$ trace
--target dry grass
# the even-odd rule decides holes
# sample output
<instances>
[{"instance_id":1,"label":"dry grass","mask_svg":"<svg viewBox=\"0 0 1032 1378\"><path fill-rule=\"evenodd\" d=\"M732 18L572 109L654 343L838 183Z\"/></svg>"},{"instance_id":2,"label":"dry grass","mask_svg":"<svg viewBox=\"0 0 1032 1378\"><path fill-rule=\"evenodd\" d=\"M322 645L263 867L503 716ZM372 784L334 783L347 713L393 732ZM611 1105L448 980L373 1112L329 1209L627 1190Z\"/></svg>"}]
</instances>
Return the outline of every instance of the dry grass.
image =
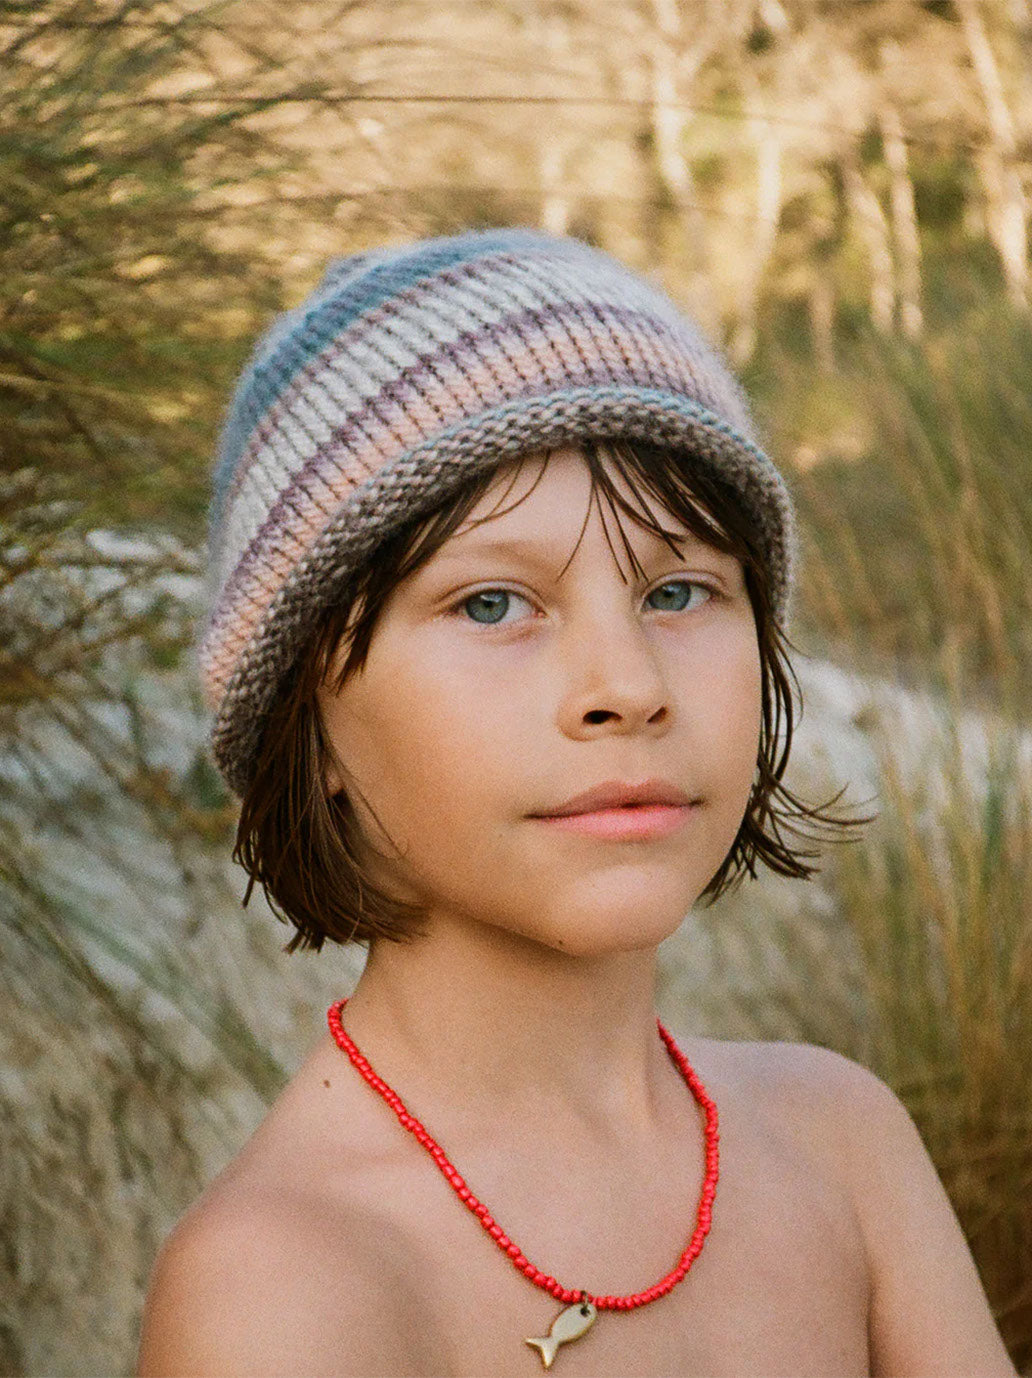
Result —
<instances>
[{"instance_id":1,"label":"dry grass","mask_svg":"<svg viewBox=\"0 0 1032 1378\"><path fill-rule=\"evenodd\" d=\"M879 816L861 843L837 849L808 897L796 887L767 885L703 916L671 958L669 982L706 1008L710 1031L732 1036L779 1037L819 1042L870 1065L896 1089L914 1115L964 1226L1010 1351L1024 1372L1032 1365L1032 721L1029 709L1032 511L1026 379L1032 344L1027 326L1008 327L1004 316L992 338L962 342L953 356L905 357L872 342L856 355L852 406L873 423L869 453L842 482L833 464L797 476L809 543L800 620L803 639L834 650L840 663L865 672L834 709L826 678L802 666L812 720L795 770L807 791L820 794L849 779L854 802L876 796ZM877 518L891 510L906 530L885 532ZM715 984L683 970L701 957ZM785 429L795 423L790 405L779 419Z\"/></svg>"},{"instance_id":2,"label":"dry grass","mask_svg":"<svg viewBox=\"0 0 1032 1378\"><path fill-rule=\"evenodd\" d=\"M654 110L470 108L453 113L322 103L301 59L281 70L271 49L301 42L264 25L226 37L219 27L235 7L190 0L52 0L10 8L0 33L9 68L4 97L4 365L0 385L0 906L0 1160L0 1375L129 1372L145 1275L164 1231L248 1134L321 1026L324 1006L353 983L358 957L281 955L284 934L257 900L241 915L242 878L227 864L233 809L202 753L204 719L183 653L199 608L197 577L209 446L227 386L260 320L298 293L316 258L371 241L474 223L553 216L662 268L683 300L704 304L703 263L731 302L762 238L751 178L761 130L713 116L685 130L698 181L680 187ZM855 801L877 796L881 816L860 845L837 851L810 886L767 879L696 915L665 948L661 1004L668 1018L729 1036L806 1039L840 1049L880 1072L910 1105L959 1211L1013 1357L1032 1373L1032 887L1028 680L1032 671L1032 480L1028 318L1003 306L1001 284L966 240L956 191L965 169L910 148L941 228L925 226L927 328L920 347L881 343L855 324L868 290L848 241L830 267L827 161L850 155L851 134L796 121L786 103L785 218L755 306L760 335L748 382L764 407L773 450L793 468L808 541L798 637L817 660L801 664L809 708L794 769L800 787L825 796L848 777ZM435 66L380 38L374 7L346 5L331 77L335 92L421 85L457 68L444 40L455 16L437 14ZM628 6L626 29L572 44L582 95L612 70L648 91L648 71L625 72L651 20ZM468 83L513 77L510 50L538 54L540 33L482 7ZM832 273L842 302L830 372L797 324ZM91 545L82 534L100 524L156 534L156 549ZM701 73L700 99L721 96L743 53L730 45ZM543 118L566 153L558 172L540 155ZM547 52L533 89L553 90L562 45ZM217 100L161 105L186 82ZM863 170L876 188L885 168L867 149ZM687 202L710 197L708 221Z\"/></svg>"}]
</instances>

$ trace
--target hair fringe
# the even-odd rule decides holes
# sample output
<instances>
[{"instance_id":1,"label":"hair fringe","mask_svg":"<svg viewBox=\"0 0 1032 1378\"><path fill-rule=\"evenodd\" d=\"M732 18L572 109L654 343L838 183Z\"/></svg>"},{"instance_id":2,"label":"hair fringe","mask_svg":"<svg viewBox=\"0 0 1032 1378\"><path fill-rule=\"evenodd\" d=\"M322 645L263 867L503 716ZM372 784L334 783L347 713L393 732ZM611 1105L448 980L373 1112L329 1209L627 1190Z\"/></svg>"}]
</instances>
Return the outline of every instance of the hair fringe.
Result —
<instances>
[{"instance_id":1,"label":"hair fringe","mask_svg":"<svg viewBox=\"0 0 1032 1378\"><path fill-rule=\"evenodd\" d=\"M393 588L439 550L495 481L499 465L467 477L428 518L415 519L383 542L356 577L345 604L332 605L318 621L274 705L260 745L254 777L242 803L233 857L250 875L242 905L246 906L257 881L277 918L297 929L283 951L321 949L324 942L371 944L378 940L410 942L424 932L426 916L419 907L388 895L369 875L369 840L362 837L347 791L329 795L324 781L327 764L337 761L318 709L316 690L324 681L335 690L364 665L380 613ZM741 560L755 620L762 673L761 724L756 776L739 830L726 858L698 897L709 905L763 865L786 878L807 879L818 871L819 843L852 840L873 815L850 815L839 808L846 787L822 804L809 804L783 783L803 695L788 652L795 649L774 617L770 582L755 535L732 486L694 467L689 478L683 456L641 442L584 440L581 447L593 481L580 544L595 501L609 540L602 500L617 525L630 566L637 571L637 562L621 516L673 544L675 535L650 515L649 496L700 538ZM530 494L504 507L527 458L515 462L513 479L490 512L477 519L477 526L511 510ZM619 491L606 463L620 475L633 501ZM532 489L542 479L552 451L547 451ZM344 652L337 676L330 675L333 661Z\"/></svg>"}]
</instances>

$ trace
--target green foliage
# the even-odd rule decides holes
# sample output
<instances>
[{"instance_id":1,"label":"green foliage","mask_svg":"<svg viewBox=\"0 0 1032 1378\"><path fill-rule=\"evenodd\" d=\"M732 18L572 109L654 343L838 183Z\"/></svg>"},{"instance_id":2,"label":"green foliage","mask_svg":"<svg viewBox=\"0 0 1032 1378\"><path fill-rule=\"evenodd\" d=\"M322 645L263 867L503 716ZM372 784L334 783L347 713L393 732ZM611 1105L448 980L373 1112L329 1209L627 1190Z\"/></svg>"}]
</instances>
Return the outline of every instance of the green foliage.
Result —
<instances>
[{"instance_id":1,"label":"green foliage","mask_svg":"<svg viewBox=\"0 0 1032 1378\"><path fill-rule=\"evenodd\" d=\"M131 1189L189 1197L201 1171L187 1104L209 1116L242 1085L263 1102L280 1087L287 1059L268 1048L288 977L216 870L231 846L235 805L197 741L201 719L183 655L193 631L212 446L232 380L263 321L299 294L296 227L337 227L343 192L320 157L322 133L293 141L264 116L353 118L329 89L360 92L358 41L333 30L366 11L370 48L389 26L398 88L410 86L402 6L338 5L320 37L320 82L291 78L288 48L263 47L254 30L295 16L290 8L177 0L28 0L0 8L0 269L6 289L0 336L0 890L7 1028L26 1046L65 1047L64 1077L96 1068L85 1115L110 1133L106 1200L52 1203L52 1183L82 1178L55 1147L40 1181L20 1194L19 1239L103 1241ZM735 300L753 242L764 243L752 180L771 129L783 140L779 216L769 257L758 261L758 342L745 378L799 501L805 543L798 637L809 650L932 696L937 727L919 763L905 760L909 726L874 715L861 726L877 759L880 817L862 844L837 851L826 872L826 908L804 923L807 897L763 922L747 956L728 945L720 975L726 1032L809 1038L862 1059L891 1081L913 1111L959 1211L1013 1356L1032 1365L1029 1068L1032 1045L1032 800L1027 771L1032 638L1032 475L1030 318L1010 306L977 172L981 112L948 138L909 140L906 164L919 218L923 331L911 341L871 328L872 255L848 196L848 172L858 167L893 252L887 141L868 107L852 133L836 112L853 97L785 99L798 35L833 45L859 101L887 33L940 60L944 77L900 107L929 123L968 67L954 5L926 0L918 7L785 6L788 34L761 25L724 39L698 76L700 106L671 150L641 105L602 134L576 102L533 112L533 138L522 144L513 106L492 129L490 174L479 161L486 110L436 115L431 159L428 115L408 113L333 251L392 237L534 218L540 201L533 174L542 125L575 150L564 167L569 230L620 251L614 226L640 220L649 267L662 244L684 246L712 205L717 228L702 260ZM42 1285L4 1263L0 1307L0 1370L26 1371ZM622 138L642 168L581 197L573 170ZM60 1115L32 1137L6 1087L0 1105L4 1161L31 1165ZM178 1046L196 1035L237 1081L204 1080ZM254 988L264 970L276 989L256 1026ZM126 546L90 544L94 527L131 537ZM152 1252L160 1222L146 1218L137 1247ZM65 854L83 873L58 880L54 859ZM983 6L995 42L1003 7ZM691 178L669 171L684 152Z\"/></svg>"},{"instance_id":2,"label":"green foliage","mask_svg":"<svg viewBox=\"0 0 1032 1378\"><path fill-rule=\"evenodd\" d=\"M0 1193L6 1248L0 1267L0 1368L6 1373L128 1369L127 1338L154 1250L183 1203L177 1194L204 1184L206 1124L224 1136L228 1119L181 1046L197 1033L260 1095L272 1096L284 1074L244 1004L198 978L198 916L192 933L182 914L211 902L202 846L228 848L227 800L201 776L180 786L172 764L178 725L165 708L158 729L137 702L136 685L178 668L199 609L183 587L196 578L195 548L203 534L210 450L227 389L261 322L284 302L280 276L239 233L233 195L274 183L297 160L251 126L256 112L291 93L275 67L208 84L209 105L188 98L200 56L226 6L134 0L48 0L0 9L0 269L5 291L0 324L0 925L5 1015L1 1030L0 1154L7 1166ZM55 1106L44 1099L51 1073L33 1073L34 1100L19 1100L17 1066L28 1060L52 1068ZM173 1024L154 1016L163 1001L177 1012ZM172 899L175 923L162 927L162 904ZM97 546L96 530L125 537Z\"/></svg>"},{"instance_id":3,"label":"green foliage","mask_svg":"<svg viewBox=\"0 0 1032 1378\"><path fill-rule=\"evenodd\" d=\"M52 493L75 501L82 525L156 522L193 537L204 499L198 483L220 399L264 313L281 303L278 280L252 251L226 247L227 211L218 217L218 203L234 185L271 182L288 164L247 126L250 118L274 98L245 97L230 83L210 88L211 107L160 94L225 5L206 5L172 19L157 0L127 0L116 17L101 0L57 0L2 20L5 78L0 103L0 267L7 305L0 327L0 461L8 472L25 469L48 474Z\"/></svg>"},{"instance_id":4,"label":"green foliage","mask_svg":"<svg viewBox=\"0 0 1032 1378\"><path fill-rule=\"evenodd\" d=\"M1032 747L1028 687L1032 673L1032 409L1026 384L1032 369L1032 330L1027 316L972 288L968 311L942 324L916 348L865 330L829 376L780 344L774 325L753 370L780 453L798 457L794 485L805 532L798 640L860 671L907 683L933 710L909 722L885 714L869 732L879 768L879 817L861 844L839 850L829 862L829 893L853 940L840 981L852 988L859 1006L832 1001L807 1009L804 1036L856 1057L879 1072L903 1097L921 1129L970 1241L1006 1340L1023 1372L1032 1360L1032 1313L1026 1261L1032 1256L1032 1071ZM784 928L772 930L772 946L798 962L799 1008L815 979L834 985L827 963L818 972Z\"/></svg>"},{"instance_id":5,"label":"green foliage","mask_svg":"<svg viewBox=\"0 0 1032 1378\"><path fill-rule=\"evenodd\" d=\"M810 633L853 642L867 664L894 665L910 676L941 678L937 667L948 663L980 701L1028 708L1023 686L1032 670L1032 587L1027 564L1032 542L1032 407L1025 382L1032 367L1032 326L995 297L978 305L916 349L866 330L831 377L822 375L809 358L780 349L773 330L753 373L778 453L798 457L794 485L814 558L801 609Z\"/></svg>"}]
</instances>

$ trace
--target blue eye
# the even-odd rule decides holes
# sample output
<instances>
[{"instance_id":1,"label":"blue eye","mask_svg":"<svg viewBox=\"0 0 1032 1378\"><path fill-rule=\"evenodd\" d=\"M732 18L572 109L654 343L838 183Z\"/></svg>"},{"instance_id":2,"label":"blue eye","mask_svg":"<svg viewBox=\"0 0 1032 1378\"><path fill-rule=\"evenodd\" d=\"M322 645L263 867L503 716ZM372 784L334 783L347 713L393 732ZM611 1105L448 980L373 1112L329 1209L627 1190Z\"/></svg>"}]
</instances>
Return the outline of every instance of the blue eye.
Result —
<instances>
[{"instance_id":1,"label":"blue eye","mask_svg":"<svg viewBox=\"0 0 1032 1378\"><path fill-rule=\"evenodd\" d=\"M710 592L702 586L683 579L669 581L652 590L647 596L646 601L657 611L680 611L685 609L693 599L693 595L698 594L708 598Z\"/></svg>"},{"instance_id":2,"label":"blue eye","mask_svg":"<svg viewBox=\"0 0 1032 1378\"><path fill-rule=\"evenodd\" d=\"M466 598L461 605L472 620L482 624L492 625L502 622L510 608L512 600L519 597L503 589L485 589Z\"/></svg>"}]
</instances>

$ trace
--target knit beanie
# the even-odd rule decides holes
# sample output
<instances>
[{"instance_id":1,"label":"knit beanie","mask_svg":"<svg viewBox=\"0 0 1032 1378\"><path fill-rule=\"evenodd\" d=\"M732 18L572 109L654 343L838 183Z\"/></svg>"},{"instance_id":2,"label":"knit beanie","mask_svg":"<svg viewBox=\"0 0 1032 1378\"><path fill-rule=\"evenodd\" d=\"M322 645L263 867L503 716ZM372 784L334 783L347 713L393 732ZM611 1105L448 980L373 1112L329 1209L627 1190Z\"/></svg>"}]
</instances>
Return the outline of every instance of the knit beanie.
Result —
<instances>
[{"instance_id":1,"label":"knit beanie","mask_svg":"<svg viewBox=\"0 0 1032 1378\"><path fill-rule=\"evenodd\" d=\"M242 797L253 777L262 733L276 698L319 614L347 597L348 581L399 525L430 514L470 473L528 453L585 439L635 439L678 451L685 466L731 484L752 520L771 579L777 617L785 617L794 543L792 505L780 475L758 444L744 394L720 355L660 288L612 257L576 238L525 228L472 230L334 259L307 300L278 317L259 340L237 384L220 439L208 524L207 612L194 651L211 723L209 741L214 761L231 789Z\"/></svg>"}]
</instances>

